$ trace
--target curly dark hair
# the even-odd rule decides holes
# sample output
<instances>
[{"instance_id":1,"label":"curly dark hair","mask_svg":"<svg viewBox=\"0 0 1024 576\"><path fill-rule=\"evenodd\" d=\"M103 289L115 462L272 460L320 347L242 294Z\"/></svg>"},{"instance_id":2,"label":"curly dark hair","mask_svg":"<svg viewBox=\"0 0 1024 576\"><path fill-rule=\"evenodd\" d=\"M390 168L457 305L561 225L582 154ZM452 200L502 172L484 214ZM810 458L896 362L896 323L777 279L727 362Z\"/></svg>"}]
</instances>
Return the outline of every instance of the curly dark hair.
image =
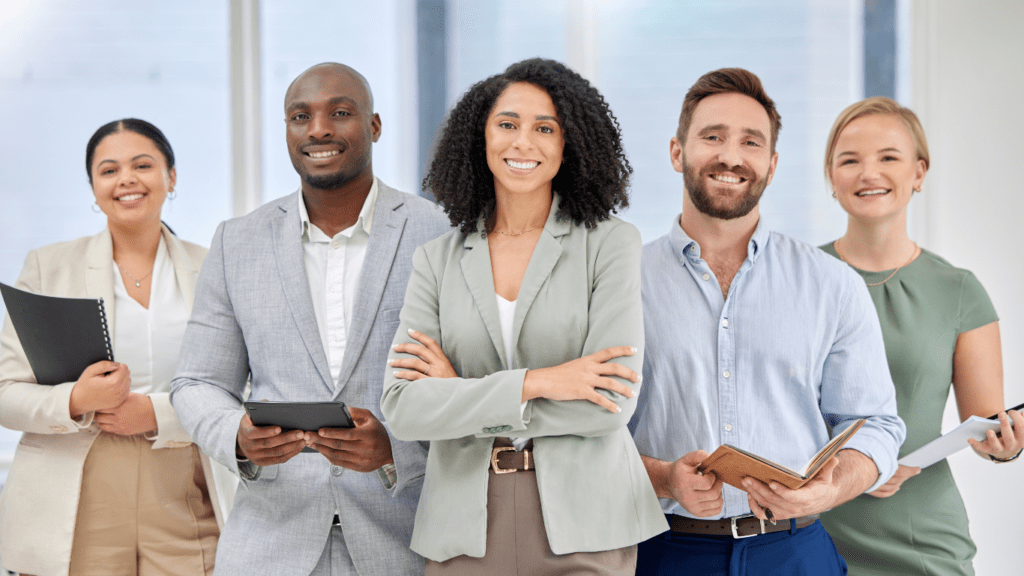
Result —
<instances>
[{"instance_id":1,"label":"curly dark hair","mask_svg":"<svg viewBox=\"0 0 1024 576\"><path fill-rule=\"evenodd\" d=\"M524 82L543 88L553 101L564 137L563 163L552 181L552 189L560 194L562 200L557 217L591 228L628 204L627 188L633 171L623 150L619 124L603 97L585 78L557 61L535 58L513 64L502 73L488 78L472 86L451 110L443 126L423 188L432 192L447 214L452 224L466 234L476 232L478 218L491 215L495 200L494 176L488 167L486 156L485 124L498 98L511 83Z\"/></svg>"}]
</instances>

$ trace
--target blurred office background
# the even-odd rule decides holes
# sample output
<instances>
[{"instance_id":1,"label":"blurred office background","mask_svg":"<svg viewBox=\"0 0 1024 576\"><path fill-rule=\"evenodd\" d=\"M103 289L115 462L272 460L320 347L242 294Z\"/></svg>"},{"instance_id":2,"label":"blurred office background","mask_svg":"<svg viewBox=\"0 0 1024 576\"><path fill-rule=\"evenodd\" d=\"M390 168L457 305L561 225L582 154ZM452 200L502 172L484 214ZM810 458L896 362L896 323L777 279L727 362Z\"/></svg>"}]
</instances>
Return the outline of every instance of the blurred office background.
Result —
<instances>
[{"instance_id":1,"label":"blurred office background","mask_svg":"<svg viewBox=\"0 0 1024 576\"><path fill-rule=\"evenodd\" d=\"M667 159L685 90L705 71L728 66L746 67L759 75L782 114L778 171L762 202L762 215L773 228L817 245L835 238L845 230L845 215L830 196L821 168L825 139L836 114L851 102L870 95L888 95L912 107L922 118L930 141L933 168L911 208L911 236L922 245L975 272L989 290L1002 319L1007 403L1024 402L1024 301L1019 297L1024 275L1011 241L1024 207L1024 181L1014 169L1024 118L1017 96L1024 90L1024 4L1016 0L688 0L252 0L155 2L135 0L0 0L0 281L13 284L29 249L98 232L106 218L89 210L92 198L83 164L85 142L99 125L124 116L148 119L165 131L177 154L178 197L166 205L164 219L185 239L207 245L217 224L295 190L299 184L284 147L283 94L291 80L304 69L323 60L350 63L370 80L384 132L374 151L374 172L394 187L417 193L432 139L445 112L469 85L524 57L541 56L562 60L598 85L620 121L634 174L630 209L620 216L640 227L645 243L667 232L681 205L682 183ZM1024 465L992 466L965 450L951 459L978 541L977 573L988 574L1018 567L1019 530L1005 520L1004 511L1024 508ZM19 435L0 429L0 483L5 476ZM954 404L948 404L945 429L957 423Z\"/></svg>"}]
</instances>

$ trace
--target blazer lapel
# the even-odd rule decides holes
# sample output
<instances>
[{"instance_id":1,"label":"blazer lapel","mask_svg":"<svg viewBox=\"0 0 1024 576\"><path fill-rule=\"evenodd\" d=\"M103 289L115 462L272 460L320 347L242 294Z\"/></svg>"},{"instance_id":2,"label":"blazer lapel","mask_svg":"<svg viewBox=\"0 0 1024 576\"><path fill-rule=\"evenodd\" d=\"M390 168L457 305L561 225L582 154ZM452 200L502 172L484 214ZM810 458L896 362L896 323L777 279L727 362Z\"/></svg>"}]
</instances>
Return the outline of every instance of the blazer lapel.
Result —
<instances>
[{"instance_id":1,"label":"blazer lapel","mask_svg":"<svg viewBox=\"0 0 1024 576\"><path fill-rule=\"evenodd\" d=\"M178 286L183 296L187 308L190 314L194 300L194 288L196 284L200 267L200 263L194 261L182 242L164 226L162 226L162 234L175 274Z\"/></svg>"},{"instance_id":2,"label":"blazer lapel","mask_svg":"<svg viewBox=\"0 0 1024 576\"><path fill-rule=\"evenodd\" d=\"M86 292L91 297L102 297L104 302L105 314L109 334L113 339L115 305L114 301L112 240L109 230L105 228L102 232L91 238L88 244L86 256L87 265L85 274Z\"/></svg>"},{"instance_id":3,"label":"blazer lapel","mask_svg":"<svg viewBox=\"0 0 1024 576\"><path fill-rule=\"evenodd\" d=\"M504 347L497 304L487 238L479 231L484 229L484 222L482 218L478 223L478 231L467 236L463 244L467 250L460 262L462 272L493 344L505 367L509 366Z\"/></svg>"},{"instance_id":4,"label":"blazer lapel","mask_svg":"<svg viewBox=\"0 0 1024 576\"><path fill-rule=\"evenodd\" d=\"M520 287L517 298L512 332L514 345L518 343L521 326L528 311L561 255L562 247L559 238L569 232L571 228L571 222L558 220L557 215L560 202L560 195L554 194L548 218L543 231L535 247Z\"/></svg>"},{"instance_id":5,"label":"blazer lapel","mask_svg":"<svg viewBox=\"0 0 1024 576\"><path fill-rule=\"evenodd\" d=\"M284 293L300 336L312 360L323 380L323 384L333 391L334 386L315 315L308 280L305 269L301 225L297 207L285 202L278 207L282 212L271 219L273 228L275 257ZM293 194L294 202L302 201Z\"/></svg>"},{"instance_id":6,"label":"blazer lapel","mask_svg":"<svg viewBox=\"0 0 1024 576\"><path fill-rule=\"evenodd\" d=\"M343 361L339 373L339 382L347 382L351 376L365 345L377 315L407 219L404 198L396 191L378 180L378 195L373 213L373 222L358 283L352 318L349 324ZM339 387L339 394L345 387Z\"/></svg>"}]
</instances>

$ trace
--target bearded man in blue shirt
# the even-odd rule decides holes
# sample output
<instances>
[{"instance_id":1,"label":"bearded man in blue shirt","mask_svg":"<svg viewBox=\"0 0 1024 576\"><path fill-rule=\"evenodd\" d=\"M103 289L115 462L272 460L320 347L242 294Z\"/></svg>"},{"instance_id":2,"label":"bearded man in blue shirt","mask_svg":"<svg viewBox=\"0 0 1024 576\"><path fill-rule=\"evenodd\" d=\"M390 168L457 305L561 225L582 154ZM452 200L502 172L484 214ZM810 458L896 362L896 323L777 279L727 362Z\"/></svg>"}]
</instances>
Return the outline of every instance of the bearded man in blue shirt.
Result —
<instances>
[{"instance_id":1,"label":"bearded man in blue shirt","mask_svg":"<svg viewBox=\"0 0 1024 576\"><path fill-rule=\"evenodd\" d=\"M773 177L778 158L775 149L781 118L756 75L741 69L722 69L702 76L685 96L677 134L669 145L673 167L684 176L683 210L666 235L644 246L642 290L646 344L642 393L630 428L672 529L640 545L637 574L810 575L846 575L846 567L816 515L883 484L897 469L897 452L906 434L898 413L877 316L864 282L846 264L809 245L769 230L759 216L758 201ZM813 480L795 490L745 477L742 490L724 484L711 473L701 476L696 467L720 444L730 444L798 470L834 435L861 418L867 422Z\"/></svg>"}]
</instances>

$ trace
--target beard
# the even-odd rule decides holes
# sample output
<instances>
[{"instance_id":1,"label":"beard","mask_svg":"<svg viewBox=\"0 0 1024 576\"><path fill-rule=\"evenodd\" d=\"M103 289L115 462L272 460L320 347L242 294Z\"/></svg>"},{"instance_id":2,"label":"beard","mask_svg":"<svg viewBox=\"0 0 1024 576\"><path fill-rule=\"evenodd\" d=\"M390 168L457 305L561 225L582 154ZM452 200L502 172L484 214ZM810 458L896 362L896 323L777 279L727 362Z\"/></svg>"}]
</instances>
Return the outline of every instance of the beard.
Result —
<instances>
[{"instance_id":1,"label":"beard","mask_svg":"<svg viewBox=\"0 0 1024 576\"><path fill-rule=\"evenodd\" d=\"M325 190L334 190L340 188L352 180L358 174L353 174L347 171L339 171L332 174L311 175L305 172L300 172L301 179L314 189Z\"/></svg>"},{"instance_id":2,"label":"beard","mask_svg":"<svg viewBox=\"0 0 1024 576\"><path fill-rule=\"evenodd\" d=\"M704 166L699 170L688 162L684 154L683 158L684 170L684 186L697 210L708 216L719 219L728 220L739 218L748 214L756 207L768 183L768 174L756 181L756 174L750 169L744 166L729 167L722 163L714 164L710 163ZM706 179L710 173L729 171L745 179L749 184L745 194L731 202L723 205L721 201L717 202L709 193L706 186Z\"/></svg>"}]
</instances>

